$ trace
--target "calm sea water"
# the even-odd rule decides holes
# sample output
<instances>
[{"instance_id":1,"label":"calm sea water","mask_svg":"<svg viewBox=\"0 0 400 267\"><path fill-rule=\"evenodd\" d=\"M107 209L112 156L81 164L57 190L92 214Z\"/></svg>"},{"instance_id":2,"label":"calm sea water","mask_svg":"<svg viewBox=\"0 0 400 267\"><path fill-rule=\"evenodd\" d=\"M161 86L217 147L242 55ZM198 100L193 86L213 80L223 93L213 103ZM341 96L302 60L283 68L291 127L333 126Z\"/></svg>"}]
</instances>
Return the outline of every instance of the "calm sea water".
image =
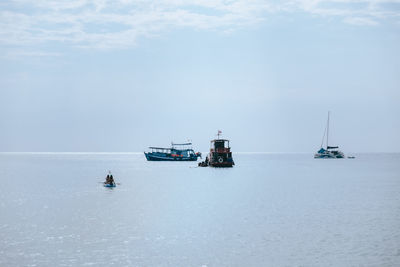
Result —
<instances>
[{"instance_id":1,"label":"calm sea water","mask_svg":"<svg viewBox=\"0 0 400 267\"><path fill-rule=\"evenodd\" d=\"M400 154L358 154L356 159L332 160L316 160L309 154L234 154L236 166L230 169L196 168L196 163L174 162L147 162L142 154L12 154L2 153L0 159L0 266L267 266L400 266ZM112 171L117 182L122 183L113 189L105 188L101 184L108 170Z\"/></svg>"}]
</instances>

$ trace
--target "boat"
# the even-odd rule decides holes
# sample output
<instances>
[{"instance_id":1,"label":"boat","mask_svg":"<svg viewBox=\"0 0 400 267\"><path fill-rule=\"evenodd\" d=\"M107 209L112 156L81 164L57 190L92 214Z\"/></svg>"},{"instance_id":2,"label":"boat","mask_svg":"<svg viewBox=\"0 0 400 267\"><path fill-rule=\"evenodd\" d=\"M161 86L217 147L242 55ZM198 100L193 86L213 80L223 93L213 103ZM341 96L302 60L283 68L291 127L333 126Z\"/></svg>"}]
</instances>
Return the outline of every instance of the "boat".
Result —
<instances>
[{"instance_id":1,"label":"boat","mask_svg":"<svg viewBox=\"0 0 400 267\"><path fill-rule=\"evenodd\" d=\"M154 147L149 147L150 152L144 152L145 156L148 161L197 161L198 157L202 157L200 152L196 152L191 148L192 143L184 143L180 144L172 143L170 148Z\"/></svg>"},{"instance_id":2,"label":"boat","mask_svg":"<svg viewBox=\"0 0 400 267\"><path fill-rule=\"evenodd\" d=\"M344 153L338 150L339 146L329 146L329 128L330 116L330 112L328 112L327 126L326 126L322 140L320 149L318 151L314 156L314 158L330 158L334 159L339 158L345 158L345 157ZM326 136L326 148L322 147L325 139L325 134Z\"/></svg>"},{"instance_id":3,"label":"boat","mask_svg":"<svg viewBox=\"0 0 400 267\"><path fill-rule=\"evenodd\" d=\"M112 173L111 175L111 171L108 171L108 176L107 174L106 180L103 184L104 187L116 187L116 183L115 182Z\"/></svg>"},{"instance_id":4,"label":"boat","mask_svg":"<svg viewBox=\"0 0 400 267\"><path fill-rule=\"evenodd\" d=\"M199 166L202 167L208 166L215 167L233 167L235 164L233 160L232 155L231 149L229 143L231 142L227 139L220 139L221 131L218 131L217 138L218 139L211 140L210 145L210 151L206 159L206 161L200 163Z\"/></svg>"}]
</instances>

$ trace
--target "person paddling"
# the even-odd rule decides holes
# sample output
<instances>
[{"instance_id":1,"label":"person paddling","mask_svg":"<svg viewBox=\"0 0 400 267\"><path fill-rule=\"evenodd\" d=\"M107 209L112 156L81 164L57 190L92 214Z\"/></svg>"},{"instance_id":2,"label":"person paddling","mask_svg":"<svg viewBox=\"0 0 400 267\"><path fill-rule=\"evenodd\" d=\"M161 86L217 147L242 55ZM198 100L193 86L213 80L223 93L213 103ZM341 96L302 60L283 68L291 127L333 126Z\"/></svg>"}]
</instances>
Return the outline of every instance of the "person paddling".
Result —
<instances>
[{"instance_id":1,"label":"person paddling","mask_svg":"<svg viewBox=\"0 0 400 267\"><path fill-rule=\"evenodd\" d=\"M114 178L113 180L113 176L112 173L109 177L109 183L110 185L114 185L115 183Z\"/></svg>"},{"instance_id":2,"label":"person paddling","mask_svg":"<svg viewBox=\"0 0 400 267\"><path fill-rule=\"evenodd\" d=\"M107 174L106 181L105 180L104 184L109 185L114 185L115 183L115 182L111 173L111 171L109 171L108 176Z\"/></svg>"}]
</instances>

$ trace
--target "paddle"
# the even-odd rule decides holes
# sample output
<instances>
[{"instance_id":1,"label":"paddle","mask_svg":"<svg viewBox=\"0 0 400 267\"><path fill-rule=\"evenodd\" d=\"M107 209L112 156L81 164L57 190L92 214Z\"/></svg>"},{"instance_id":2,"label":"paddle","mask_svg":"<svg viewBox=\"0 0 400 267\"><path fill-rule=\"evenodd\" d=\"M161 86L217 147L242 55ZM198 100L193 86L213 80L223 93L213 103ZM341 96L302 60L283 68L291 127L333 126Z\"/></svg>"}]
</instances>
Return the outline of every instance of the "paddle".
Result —
<instances>
[{"instance_id":1,"label":"paddle","mask_svg":"<svg viewBox=\"0 0 400 267\"><path fill-rule=\"evenodd\" d=\"M99 182L97 183L105 184L105 182ZM114 183L117 185L121 185L121 183Z\"/></svg>"}]
</instances>

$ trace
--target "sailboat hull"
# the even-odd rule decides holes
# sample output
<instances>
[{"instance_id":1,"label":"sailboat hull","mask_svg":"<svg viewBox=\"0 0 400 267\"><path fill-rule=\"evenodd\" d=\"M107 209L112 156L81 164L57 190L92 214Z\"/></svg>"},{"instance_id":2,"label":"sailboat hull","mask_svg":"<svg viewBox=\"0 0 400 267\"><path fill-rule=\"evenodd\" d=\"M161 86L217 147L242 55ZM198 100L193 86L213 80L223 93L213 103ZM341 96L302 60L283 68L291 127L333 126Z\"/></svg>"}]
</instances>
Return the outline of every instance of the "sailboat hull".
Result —
<instances>
[{"instance_id":1,"label":"sailboat hull","mask_svg":"<svg viewBox=\"0 0 400 267\"><path fill-rule=\"evenodd\" d=\"M323 152L319 152L314 155L314 158L322 158L320 159L329 158L336 159L341 158L345 158L345 156L343 152L339 151L330 151L326 150Z\"/></svg>"}]
</instances>

